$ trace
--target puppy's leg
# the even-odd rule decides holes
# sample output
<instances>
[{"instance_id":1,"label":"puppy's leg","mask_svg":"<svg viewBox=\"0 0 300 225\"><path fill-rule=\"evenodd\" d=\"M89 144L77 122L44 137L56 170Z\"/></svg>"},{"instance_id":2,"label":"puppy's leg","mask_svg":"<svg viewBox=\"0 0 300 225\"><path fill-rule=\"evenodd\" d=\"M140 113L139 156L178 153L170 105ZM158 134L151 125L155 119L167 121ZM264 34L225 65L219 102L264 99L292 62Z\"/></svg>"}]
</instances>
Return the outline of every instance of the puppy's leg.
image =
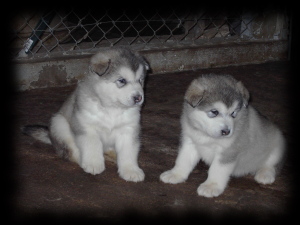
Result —
<instances>
[{"instance_id":1,"label":"puppy's leg","mask_svg":"<svg viewBox=\"0 0 300 225\"><path fill-rule=\"evenodd\" d=\"M275 180L276 173L276 169L275 169L278 163L279 163L283 156L283 147L276 147L271 153L261 168L259 168L255 175L254 180L255 178L256 182L263 184L270 184L274 182Z\"/></svg>"},{"instance_id":2,"label":"puppy's leg","mask_svg":"<svg viewBox=\"0 0 300 225\"><path fill-rule=\"evenodd\" d=\"M78 163L80 159L79 150L75 143L73 134L70 128L69 122L68 122L64 116L60 114L57 114L51 118L50 129L50 136L52 143L55 148L58 155L65 158Z\"/></svg>"},{"instance_id":3,"label":"puppy's leg","mask_svg":"<svg viewBox=\"0 0 300 225\"><path fill-rule=\"evenodd\" d=\"M272 144L273 148L269 156L263 164L257 171L254 178L258 183L265 184L270 184L274 182L275 180L276 170L278 166L278 165L282 159L283 158L286 147L286 143L284 138L281 132L279 131L278 130L277 134L272 137L274 141L274 143ZM271 143L273 142L269 141L267 144Z\"/></svg>"},{"instance_id":4,"label":"puppy's leg","mask_svg":"<svg viewBox=\"0 0 300 225\"><path fill-rule=\"evenodd\" d=\"M179 153L176 160L174 168L165 172L160 175L160 180L164 182L165 183L169 183L173 184L180 183L185 181L200 159L200 157L191 139L187 137L185 137L182 142L182 146L179 151Z\"/></svg>"},{"instance_id":5,"label":"puppy's leg","mask_svg":"<svg viewBox=\"0 0 300 225\"><path fill-rule=\"evenodd\" d=\"M139 168L138 163L138 156L140 145L139 141L137 136L136 129L126 129L126 130L118 135L115 136L117 136L116 143L117 163L118 167L118 172L121 178L122 178L127 181L131 181L136 182L143 181L145 176L144 172Z\"/></svg>"},{"instance_id":6,"label":"puppy's leg","mask_svg":"<svg viewBox=\"0 0 300 225\"><path fill-rule=\"evenodd\" d=\"M265 167L259 169L256 173L254 178L256 181L257 182L263 184L272 184L275 180L275 173L276 175L275 168L273 167L269 167L265 166Z\"/></svg>"},{"instance_id":7,"label":"puppy's leg","mask_svg":"<svg viewBox=\"0 0 300 225\"><path fill-rule=\"evenodd\" d=\"M103 145L98 135L95 133L89 132L91 133L81 134L76 136L76 143L80 151L81 156L80 165L83 169L85 172L90 173L94 175L102 173L105 169L105 165L103 153Z\"/></svg>"},{"instance_id":8,"label":"puppy's leg","mask_svg":"<svg viewBox=\"0 0 300 225\"><path fill-rule=\"evenodd\" d=\"M198 194L198 195L208 197L215 197L220 195L225 189L229 180L230 176L232 173L235 165L234 163L228 164L226 164L220 163L220 157L216 156L213 161L209 169L208 173L208 177L206 181L199 186L197 190Z\"/></svg>"}]
</instances>

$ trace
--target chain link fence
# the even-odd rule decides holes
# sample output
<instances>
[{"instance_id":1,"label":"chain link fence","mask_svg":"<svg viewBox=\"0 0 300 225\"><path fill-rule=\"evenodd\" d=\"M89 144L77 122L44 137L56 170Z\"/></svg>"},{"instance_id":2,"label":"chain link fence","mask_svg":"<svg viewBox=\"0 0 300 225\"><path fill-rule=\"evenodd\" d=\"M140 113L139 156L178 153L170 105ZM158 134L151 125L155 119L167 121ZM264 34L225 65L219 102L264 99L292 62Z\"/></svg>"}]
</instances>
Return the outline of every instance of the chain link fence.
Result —
<instances>
[{"instance_id":1,"label":"chain link fence","mask_svg":"<svg viewBox=\"0 0 300 225\"><path fill-rule=\"evenodd\" d=\"M100 48L123 45L128 45L142 49L163 48L167 47L182 46L204 45L228 42L257 41L268 40L286 40L289 36L289 14L286 9L269 9L257 11L245 10L215 10L199 9L195 10L181 9L155 9L139 10L135 9L119 10L114 9L96 10L82 10L73 9L69 10L28 11L18 14L12 22L10 35L11 57L15 59L38 58L50 57L54 55L90 54Z\"/></svg>"}]
</instances>

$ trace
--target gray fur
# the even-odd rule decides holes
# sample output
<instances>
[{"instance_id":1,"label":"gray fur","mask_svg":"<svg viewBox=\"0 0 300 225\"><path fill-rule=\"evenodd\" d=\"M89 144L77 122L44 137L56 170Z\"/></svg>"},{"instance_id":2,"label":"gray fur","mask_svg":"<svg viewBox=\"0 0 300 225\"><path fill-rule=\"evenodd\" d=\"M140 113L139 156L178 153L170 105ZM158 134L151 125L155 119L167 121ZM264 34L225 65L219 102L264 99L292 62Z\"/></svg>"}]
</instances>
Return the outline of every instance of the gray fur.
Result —
<instances>
[{"instance_id":1,"label":"gray fur","mask_svg":"<svg viewBox=\"0 0 300 225\"><path fill-rule=\"evenodd\" d=\"M217 101L222 101L227 107L231 106L233 102L237 100L247 105L250 96L248 90L243 86L241 82L236 81L232 76L228 75L217 75L209 74L207 75L203 75L192 82L187 91L185 95L185 99L188 103L194 107L204 108L208 106Z\"/></svg>"},{"instance_id":2,"label":"gray fur","mask_svg":"<svg viewBox=\"0 0 300 225\"><path fill-rule=\"evenodd\" d=\"M59 111L51 118L49 130L26 128L27 134L37 138L41 136L47 138L38 138L45 142L52 143L58 155L71 160L77 163L87 172L93 174L99 174L105 169L103 153L108 152L114 149L118 155L117 162L120 176L127 181L142 181L144 178L144 172L138 167L137 160L140 145L139 141L140 123L140 108L144 101L144 94L143 89L146 72L149 68L148 64L142 56L126 48L121 47L108 49L100 52L91 57L88 74L83 80L79 82L77 87L74 91L63 104Z\"/></svg>"},{"instance_id":3,"label":"gray fur","mask_svg":"<svg viewBox=\"0 0 300 225\"><path fill-rule=\"evenodd\" d=\"M26 135L31 136L42 142L47 144L51 144L51 141L49 137L49 131L48 126L42 125L28 125L21 128L21 132Z\"/></svg>"},{"instance_id":4,"label":"gray fur","mask_svg":"<svg viewBox=\"0 0 300 225\"><path fill-rule=\"evenodd\" d=\"M285 140L280 130L272 123L264 117L259 114L252 106L248 104L249 98L249 93L242 83L236 80L231 75L220 75L211 74L204 75L192 81L186 92L184 99L183 113L181 118L182 134L181 144L174 168L161 174L160 178L163 182L175 184L185 181L200 159L210 166L207 179L198 187L197 191L200 196L211 197L215 197L221 194L227 186L230 176L242 176L248 174L255 174L255 179L258 183L267 184L271 184L275 179L276 170L282 161L285 150Z\"/></svg>"},{"instance_id":5,"label":"gray fur","mask_svg":"<svg viewBox=\"0 0 300 225\"><path fill-rule=\"evenodd\" d=\"M239 117L235 124L235 130L233 138L236 139L227 150L223 152L222 163L229 163L237 160L238 163L232 175L238 175L250 173L255 173L271 152L276 145L284 149L284 139L279 129L272 123L260 114L251 106L248 107L249 93L242 83L236 80L231 75L221 75L207 74L209 75L204 75L193 81L185 96L188 105L192 95L194 99L196 95L201 100L197 102L196 109L191 110L208 110L212 103L219 101L230 107L237 100L241 109L239 112ZM191 107L185 106L186 109Z\"/></svg>"}]
</instances>

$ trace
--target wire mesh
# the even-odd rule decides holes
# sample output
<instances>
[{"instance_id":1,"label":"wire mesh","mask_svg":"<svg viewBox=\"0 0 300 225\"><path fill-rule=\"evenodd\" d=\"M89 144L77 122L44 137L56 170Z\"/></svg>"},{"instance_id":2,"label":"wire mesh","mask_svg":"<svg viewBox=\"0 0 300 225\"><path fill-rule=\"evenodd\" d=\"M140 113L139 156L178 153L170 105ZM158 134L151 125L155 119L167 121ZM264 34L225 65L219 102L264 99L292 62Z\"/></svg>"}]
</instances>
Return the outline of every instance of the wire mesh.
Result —
<instances>
[{"instance_id":1,"label":"wire mesh","mask_svg":"<svg viewBox=\"0 0 300 225\"><path fill-rule=\"evenodd\" d=\"M83 10L71 9L69 10L29 11L20 13L12 22L10 37L11 55L15 58L31 58L51 56L56 53L64 55L75 53L83 54L92 52L98 48L122 45L140 46L143 48L157 48L182 45L187 46L202 44L212 44L222 42L235 41L276 40L288 38L289 28L289 19L288 15L284 9L278 10L268 10L257 12L242 10L224 10L218 11L202 9L193 10L183 9L149 9L145 10L129 9L123 9Z\"/></svg>"}]
</instances>

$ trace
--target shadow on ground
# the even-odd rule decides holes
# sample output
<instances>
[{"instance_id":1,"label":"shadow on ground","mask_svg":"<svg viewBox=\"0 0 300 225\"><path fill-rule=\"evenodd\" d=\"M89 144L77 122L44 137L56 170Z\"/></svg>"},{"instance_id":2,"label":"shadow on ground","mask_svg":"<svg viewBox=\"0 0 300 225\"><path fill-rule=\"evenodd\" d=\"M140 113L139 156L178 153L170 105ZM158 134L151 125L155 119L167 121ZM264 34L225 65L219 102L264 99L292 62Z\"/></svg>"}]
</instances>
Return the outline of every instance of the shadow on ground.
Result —
<instances>
[{"instance_id":1,"label":"shadow on ground","mask_svg":"<svg viewBox=\"0 0 300 225\"><path fill-rule=\"evenodd\" d=\"M33 218L56 218L60 215L64 218L100 218L115 221L127 220L140 218L160 218L175 222L180 218L223 218L232 217L237 218L244 216L250 219L260 219L278 218L282 216L288 216L293 198L293 183L291 158L293 158L293 141L290 119L292 111L289 102L290 95L288 89L290 74L290 66L288 62L276 62L257 65L235 66L223 68L209 69L149 76L146 85L146 101L142 111L142 131L141 138L142 146L139 158L139 163L146 175L145 181L138 183L127 182L118 177L116 165L110 162L106 162L106 169L102 174L94 176L86 173L77 165L56 156L52 147L38 142L31 138L20 133L20 127L27 124L47 124L50 118L58 109L75 86L32 90L18 93L14 97L14 133L12 140L14 147L14 163L13 176L15 183L12 193L13 217L18 220ZM289 143L289 156L274 184L270 185L262 185L255 182L252 176L231 179L227 188L220 197L210 199L198 196L196 191L198 186L206 179L208 167L200 161L185 183L175 185L165 184L159 181L159 175L164 171L173 167L176 157L180 134L180 124L179 120L182 108L184 92L191 81L200 75L205 73L230 74L242 81L251 93L251 104L281 128Z\"/></svg>"}]
</instances>

